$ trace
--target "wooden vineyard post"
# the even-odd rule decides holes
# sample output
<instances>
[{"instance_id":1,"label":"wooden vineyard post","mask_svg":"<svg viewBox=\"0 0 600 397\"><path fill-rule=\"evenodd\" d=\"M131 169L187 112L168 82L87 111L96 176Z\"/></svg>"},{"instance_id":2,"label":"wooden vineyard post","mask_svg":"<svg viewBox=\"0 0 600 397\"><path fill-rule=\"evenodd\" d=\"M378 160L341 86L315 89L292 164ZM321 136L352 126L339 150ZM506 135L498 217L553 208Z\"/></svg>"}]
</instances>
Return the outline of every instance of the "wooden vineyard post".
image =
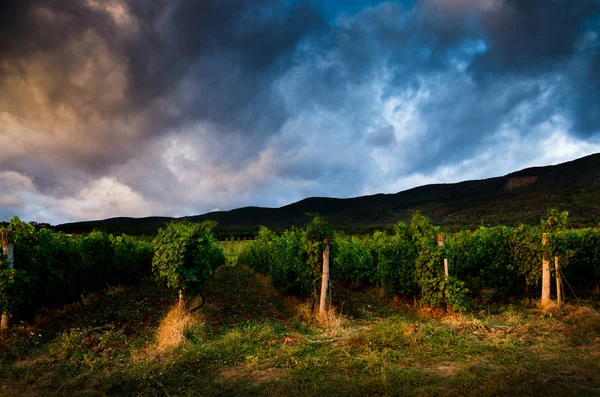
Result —
<instances>
[{"instance_id":1,"label":"wooden vineyard post","mask_svg":"<svg viewBox=\"0 0 600 397\"><path fill-rule=\"evenodd\" d=\"M448 259L446 258L444 258L444 266L445 276L447 280L449 276L448 262Z\"/></svg>"},{"instance_id":2,"label":"wooden vineyard post","mask_svg":"<svg viewBox=\"0 0 600 397\"><path fill-rule=\"evenodd\" d=\"M3 254L6 256L8 268L12 270L14 267L14 247L13 232L10 230L2 230L1 234L2 246ZM8 329L9 325L10 314L4 310L0 322L0 329Z\"/></svg>"},{"instance_id":3,"label":"wooden vineyard post","mask_svg":"<svg viewBox=\"0 0 600 397\"><path fill-rule=\"evenodd\" d=\"M445 246L445 240L446 236L443 234L438 234L437 239L437 244L440 248L441 247ZM449 275L448 260L447 258L444 258L443 263L444 261L444 270L445 278L448 279Z\"/></svg>"},{"instance_id":4,"label":"wooden vineyard post","mask_svg":"<svg viewBox=\"0 0 600 397\"><path fill-rule=\"evenodd\" d=\"M560 263L559 258L560 257L556 256L554 257L555 263L556 282L557 296L557 305L560 306L562 305L562 280L560 272Z\"/></svg>"},{"instance_id":5,"label":"wooden vineyard post","mask_svg":"<svg viewBox=\"0 0 600 397\"><path fill-rule=\"evenodd\" d=\"M550 303L551 278L550 277L550 263L543 253L542 268L542 289L541 304L543 308L546 308ZM546 233L542 233L542 245L545 246L547 242L547 237Z\"/></svg>"},{"instance_id":6,"label":"wooden vineyard post","mask_svg":"<svg viewBox=\"0 0 600 397\"><path fill-rule=\"evenodd\" d=\"M329 244L329 238L325 238L324 242L325 244L325 249L323 252L323 261L322 280L319 311L319 314L322 320L325 320L326 312L326 303L327 291L329 280Z\"/></svg>"}]
</instances>

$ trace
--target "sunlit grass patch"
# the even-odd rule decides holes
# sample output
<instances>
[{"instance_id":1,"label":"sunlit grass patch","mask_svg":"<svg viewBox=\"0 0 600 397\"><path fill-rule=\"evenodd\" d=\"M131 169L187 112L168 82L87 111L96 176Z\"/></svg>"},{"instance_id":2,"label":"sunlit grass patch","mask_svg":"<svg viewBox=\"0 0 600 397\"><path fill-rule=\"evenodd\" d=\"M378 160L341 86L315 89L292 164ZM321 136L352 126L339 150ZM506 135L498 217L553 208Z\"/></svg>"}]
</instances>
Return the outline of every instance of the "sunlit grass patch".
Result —
<instances>
[{"instance_id":1,"label":"sunlit grass patch","mask_svg":"<svg viewBox=\"0 0 600 397\"><path fill-rule=\"evenodd\" d=\"M567 306L559 312L546 314L532 308L506 305L488 311L449 315L403 304L394 304L392 298L380 297L370 291L354 291L345 298L358 316L343 312L341 326L327 328L319 325L310 309L310 302L284 297L277 291L268 287L268 281L241 267L219 269L209 286L206 305L192 315L177 311L172 294L164 297L161 289L149 284L139 288L125 289L82 311L73 313L72 322L51 330L37 326L35 334L21 333L5 340L12 346L2 345L0 378L10 389L0 389L0 395L15 396L53 395L170 396L202 395L207 396L245 395L294 397L299 396L379 395L384 396L518 396L555 395L576 396L597 395L600 388L600 348L597 311L583 306ZM168 347L158 349L162 339Z\"/></svg>"},{"instance_id":2,"label":"sunlit grass patch","mask_svg":"<svg viewBox=\"0 0 600 397\"><path fill-rule=\"evenodd\" d=\"M157 349L162 350L175 347L181 343L184 339L184 333L185 329L194 323L194 317L183 308L179 306L174 306L161 322L157 330L156 339Z\"/></svg>"}]
</instances>

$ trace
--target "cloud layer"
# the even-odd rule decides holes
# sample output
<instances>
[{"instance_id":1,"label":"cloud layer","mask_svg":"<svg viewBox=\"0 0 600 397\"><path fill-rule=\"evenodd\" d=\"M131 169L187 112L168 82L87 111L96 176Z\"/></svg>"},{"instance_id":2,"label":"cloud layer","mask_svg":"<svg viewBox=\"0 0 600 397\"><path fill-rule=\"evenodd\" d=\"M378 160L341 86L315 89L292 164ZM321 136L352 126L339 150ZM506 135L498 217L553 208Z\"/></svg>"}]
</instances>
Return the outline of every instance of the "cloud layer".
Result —
<instances>
[{"instance_id":1,"label":"cloud layer","mask_svg":"<svg viewBox=\"0 0 600 397\"><path fill-rule=\"evenodd\" d=\"M392 192L430 182L448 182L499 175L529 166L556 163L600 151L600 4L595 0L566 1L476 0L365 1L348 8L338 1L311 2L302 0L182 0L172 1L112 0L108 1L10 0L0 5L0 96L0 221L16 213L26 219L53 223L118 216L185 215L249 205L278 206L313 195L343 197L380 192Z\"/></svg>"}]
</instances>

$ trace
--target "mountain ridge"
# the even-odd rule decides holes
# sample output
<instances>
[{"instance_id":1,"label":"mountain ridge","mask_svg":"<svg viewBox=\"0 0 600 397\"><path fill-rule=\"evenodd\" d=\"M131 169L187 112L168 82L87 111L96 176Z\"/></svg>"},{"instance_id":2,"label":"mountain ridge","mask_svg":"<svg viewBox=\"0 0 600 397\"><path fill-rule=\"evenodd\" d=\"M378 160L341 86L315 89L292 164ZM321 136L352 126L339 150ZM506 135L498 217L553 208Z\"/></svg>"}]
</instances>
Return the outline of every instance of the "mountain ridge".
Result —
<instances>
[{"instance_id":1,"label":"mountain ridge","mask_svg":"<svg viewBox=\"0 0 600 397\"><path fill-rule=\"evenodd\" d=\"M557 165L530 167L501 176L477 180L423 185L395 193L380 193L349 198L309 197L277 208L250 206L224 211L217 211L186 217L192 221L216 220L219 230L257 229L259 225L275 228L305 225L310 219L309 213L318 213L326 217L334 227L351 230L383 228L399 221L407 221L414 210L420 210L436 223L446 227L471 228L481 224L500 224L511 225L521 223L537 224L550 207L570 211L572 224L577 227L596 226L600 221L600 152ZM69 233L81 233L95 229L136 234L152 233L166 222L180 218L150 216L142 218L120 217L103 220L67 223L55 227Z\"/></svg>"}]
</instances>

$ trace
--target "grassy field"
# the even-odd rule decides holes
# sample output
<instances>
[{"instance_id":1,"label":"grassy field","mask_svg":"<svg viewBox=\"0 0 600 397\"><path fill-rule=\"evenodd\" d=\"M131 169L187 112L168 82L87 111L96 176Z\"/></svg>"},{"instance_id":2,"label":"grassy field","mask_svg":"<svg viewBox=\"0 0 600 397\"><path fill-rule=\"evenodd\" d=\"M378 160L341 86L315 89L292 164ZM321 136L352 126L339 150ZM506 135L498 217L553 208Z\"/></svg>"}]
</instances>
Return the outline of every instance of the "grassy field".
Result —
<instances>
[{"instance_id":1,"label":"grassy field","mask_svg":"<svg viewBox=\"0 0 600 397\"><path fill-rule=\"evenodd\" d=\"M217 245L222 250L226 257L231 259L235 259L243 249L246 245L254 240L225 240L223 241L219 241Z\"/></svg>"},{"instance_id":2,"label":"grassy field","mask_svg":"<svg viewBox=\"0 0 600 397\"><path fill-rule=\"evenodd\" d=\"M600 396L600 315L593 307L571 304L559 312L544 314L532 307L497 306L465 315L446 315L442 312L419 309L392 298L379 298L376 290L355 291L334 286L335 306L343 312L331 318L326 328L311 319L309 304L278 294L264 277L242 267L220 267L208 286L206 306L192 315L180 312L173 306L177 298L148 281L135 287L110 290L105 296L91 296L81 305L40 314L36 325L18 325L3 335L0 347L0 396L233 396L330 396L351 395L372 396Z\"/></svg>"}]
</instances>

